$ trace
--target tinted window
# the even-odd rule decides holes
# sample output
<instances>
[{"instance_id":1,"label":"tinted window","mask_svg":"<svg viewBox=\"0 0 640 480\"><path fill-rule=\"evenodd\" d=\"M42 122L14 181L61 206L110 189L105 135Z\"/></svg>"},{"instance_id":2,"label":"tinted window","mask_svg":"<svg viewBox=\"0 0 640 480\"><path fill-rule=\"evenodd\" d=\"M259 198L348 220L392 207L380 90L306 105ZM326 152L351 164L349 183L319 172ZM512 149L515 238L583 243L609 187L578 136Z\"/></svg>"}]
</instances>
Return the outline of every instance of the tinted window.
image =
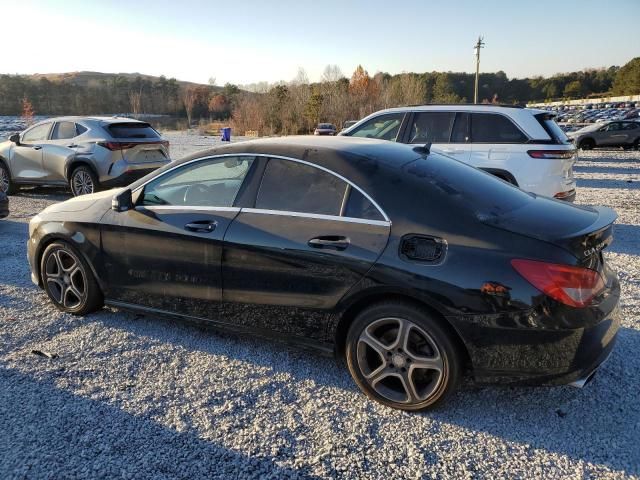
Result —
<instances>
[{"instance_id":1,"label":"tinted window","mask_svg":"<svg viewBox=\"0 0 640 480\"><path fill-rule=\"evenodd\" d=\"M524 135L508 118L498 114L480 113L472 113L472 142L477 143L524 143L527 139Z\"/></svg>"},{"instance_id":2,"label":"tinted window","mask_svg":"<svg viewBox=\"0 0 640 480\"><path fill-rule=\"evenodd\" d=\"M378 116L369 120L349 133L350 136L358 137L373 138L394 141L396 138L402 122L404 115L403 113L397 113Z\"/></svg>"},{"instance_id":3,"label":"tinted window","mask_svg":"<svg viewBox=\"0 0 640 480\"><path fill-rule=\"evenodd\" d=\"M563 130L559 127L554 118L545 115L538 119L542 125L545 130L550 135L552 139L560 143L569 143L570 141Z\"/></svg>"},{"instance_id":4,"label":"tinted window","mask_svg":"<svg viewBox=\"0 0 640 480\"><path fill-rule=\"evenodd\" d=\"M76 130L76 124L73 122L57 122L54 127L51 139L54 140L65 139L69 139L73 138L77 135Z\"/></svg>"},{"instance_id":5,"label":"tinted window","mask_svg":"<svg viewBox=\"0 0 640 480\"><path fill-rule=\"evenodd\" d=\"M639 127L640 125L640 123L636 122L629 122L624 125L624 129L627 130L633 130Z\"/></svg>"},{"instance_id":6,"label":"tinted window","mask_svg":"<svg viewBox=\"0 0 640 480\"><path fill-rule=\"evenodd\" d=\"M448 143L455 118L455 112L421 112L415 114L409 130L409 143L416 144L424 144L429 142L438 143Z\"/></svg>"},{"instance_id":7,"label":"tinted window","mask_svg":"<svg viewBox=\"0 0 640 480\"><path fill-rule=\"evenodd\" d=\"M46 123L41 125L34 127L26 132L25 133L22 138L22 142L27 143L42 141L46 140L52 123Z\"/></svg>"},{"instance_id":8,"label":"tinted window","mask_svg":"<svg viewBox=\"0 0 640 480\"><path fill-rule=\"evenodd\" d=\"M80 124L76 124L76 127L77 135L81 135L87 131L88 129L84 126Z\"/></svg>"},{"instance_id":9,"label":"tinted window","mask_svg":"<svg viewBox=\"0 0 640 480\"><path fill-rule=\"evenodd\" d=\"M141 203L148 206L159 205L227 207L233 206L236 196L253 161L250 157L227 157L219 159L205 160L186 165L171 171L157 178L145 186Z\"/></svg>"},{"instance_id":10,"label":"tinted window","mask_svg":"<svg viewBox=\"0 0 640 480\"><path fill-rule=\"evenodd\" d=\"M109 125L107 128L110 133L113 137L118 139L129 138L133 139L138 138L160 138L159 134L147 123L139 123L117 123Z\"/></svg>"},{"instance_id":11,"label":"tinted window","mask_svg":"<svg viewBox=\"0 0 640 480\"><path fill-rule=\"evenodd\" d=\"M466 113L457 113L456 117L452 131L451 138L451 143L468 143L470 139L469 134L469 128L470 114Z\"/></svg>"},{"instance_id":12,"label":"tinted window","mask_svg":"<svg viewBox=\"0 0 640 480\"><path fill-rule=\"evenodd\" d=\"M344 217L358 218L370 220L384 220L384 218L378 209L374 206L372 202L359 191L355 188L351 188L348 201L344 213Z\"/></svg>"},{"instance_id":13,"label":"tinted window","mask_svg":"<svg viewBox=\"0 0 640 480\"><path fill-rule=\"evenodd\" d=\"M330 215L339 215L347 184L335 176L315 167L293 161L270 159L265 170L256 201L256 208Z\"/></svg>"}]
</instances>

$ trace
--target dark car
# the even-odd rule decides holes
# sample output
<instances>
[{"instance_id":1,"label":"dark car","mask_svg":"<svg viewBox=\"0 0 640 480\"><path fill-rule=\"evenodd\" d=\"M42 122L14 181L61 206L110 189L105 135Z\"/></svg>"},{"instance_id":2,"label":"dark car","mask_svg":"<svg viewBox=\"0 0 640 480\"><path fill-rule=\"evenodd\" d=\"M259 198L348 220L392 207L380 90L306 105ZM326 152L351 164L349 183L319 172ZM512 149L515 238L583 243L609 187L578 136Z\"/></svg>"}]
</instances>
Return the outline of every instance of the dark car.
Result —
<instances>
[{"instance_id":1,"label":"dark car","mask_svg":"<svg viewBox=\"0 0 640 480\"><path fill-rule=\"evenodd\" d=\"M454 391L464 371L469 369L476 381L521 384L583 384L612 350L619 325L617 311L620 289L616 275L608 266L601 251L611 243L615 211L601 207L582 207L530 194L487 173L421 147L345 136L322 140L310 136L260 140L219 147L193 155L148 175L125 189L75 198L49 207L31 220L28 253L33 282L43 287L53 303L62 311L84 315L107 305L144 312L212 322L224 328L245 331L317 348L344 358L356 383L368 396L397 409L416 410L432 406Z\"/></svg>"},{"instance_id":2,"label":"dark car","mask_svg":"<svg viewBox=\"0 0 640 480\"><path fill-rule=\"evenodd\" d=\"M318 124L314 131L314 135L327 135L332 136L336 135L337 131L335 126L333 124L327 123L321 123L319 124Z\"/></svg>"},{"instance_id":3,"label":"dark car","mask_svg":"<svg viewBox=\"0 0 640 480\"><path fill-rule=\"evenodd\" d=\"M0 191L0 218L8 217L9 213L9 201L7 196L4 192Z\"/></svg>"}]
</instances>

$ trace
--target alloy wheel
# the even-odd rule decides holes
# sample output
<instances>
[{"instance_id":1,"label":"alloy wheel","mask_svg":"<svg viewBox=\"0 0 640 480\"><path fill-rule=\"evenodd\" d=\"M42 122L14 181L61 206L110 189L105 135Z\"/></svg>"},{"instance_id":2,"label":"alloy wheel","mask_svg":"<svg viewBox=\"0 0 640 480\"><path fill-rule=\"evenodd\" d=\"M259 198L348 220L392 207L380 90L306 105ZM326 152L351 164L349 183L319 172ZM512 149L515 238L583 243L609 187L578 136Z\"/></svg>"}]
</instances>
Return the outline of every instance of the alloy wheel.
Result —
<instances>
[{"instance_id":1,"label":"alloy wheel","mask_svg":"<svg viewBox=\"0 0 640 480\"><path fill-rule=\"evenodd\" d=\"M73 187L73 192L76 196L80 195L89 194L93 193L94 189L94 184L90 174L81 169L74 173L72 181Z\"/></svg>"},{"instance_id":2,"label":"alloy wheel","mask_svg":"<svg viewBox=\"0 0 640 480\"><path fill-rule=\"evenodd\" d=\"M424 402L435 393L444 380L445 363L438 347L431 336L421 327L407 319L390 317L377 320L368 325L359 336L357 344L357 362L366 382L380 395L392 402L412 404Z\"/></svg>"},{"instance_id":3,"label":"alloy wheel","mask_svg":"<svg viewBox=\"0 0 640 480\"><path fill-rule=\"evenodd\" d=\"M8 173L8 172L5 167L1 166L0 167L0 189L3 193L7 193L9 189L10 183L10 179Z\"/></svg>"},{"instance_id":4,"label":"alloy wheel","mask_svg":"<svg viewBox=\"0 0 640 480\"><path fill-rule=\"evenodd\" d=\"M51 252L45 262L45 280L47 288L53 300L62 306L66 309L75 309L81 306L87 297L87 283L85 274L78 259L71 253L65 250L59 249Z\"/></svg>"}]
</instances>

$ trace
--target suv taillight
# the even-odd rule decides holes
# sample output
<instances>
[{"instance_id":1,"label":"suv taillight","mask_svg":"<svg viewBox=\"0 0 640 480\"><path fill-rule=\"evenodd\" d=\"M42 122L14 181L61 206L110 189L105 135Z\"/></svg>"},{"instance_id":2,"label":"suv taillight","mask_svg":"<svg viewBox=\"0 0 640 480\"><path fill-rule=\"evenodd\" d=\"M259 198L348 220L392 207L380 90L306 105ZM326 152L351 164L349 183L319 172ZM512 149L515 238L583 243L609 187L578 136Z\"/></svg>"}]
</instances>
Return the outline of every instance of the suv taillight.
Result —
<instances>
[{"instance_id":1,"label":"suv taillight","mask_svg":"<svg viewBox=\"0 0 640 480\"><path fill-rule=\"evenodd\" d=\"M510 262L515 270L534 286L550 297L566 305L574 307L584 307L589 305L594 297L604 289L604 282L601 276L597 271L587 268L522 259L515 259Z\"/></svg>"},{"instance_id":2,"label":"suv taillight","mask_svg":"<svg viewBox=\"0 0 640 480\"><path fill-rule=\"evenodd\" d=\"M99 145L108 149L112 151L121 150L123 150L134 147L139 144L135 143L110 142L106 141L108 142L98 142L98 146Z\"/></svg>"},{"instance_id":3,"label":"suv taillight","mask_svg":"<svg viewBox=\"0 0 640 480\"><path fill-rule=\"evenodd\" d=\"M529 156L533 158L546 159L570 159L574 157L577 151L574 150L528 150L527 152Z\"/></svg>"}]
</instances>

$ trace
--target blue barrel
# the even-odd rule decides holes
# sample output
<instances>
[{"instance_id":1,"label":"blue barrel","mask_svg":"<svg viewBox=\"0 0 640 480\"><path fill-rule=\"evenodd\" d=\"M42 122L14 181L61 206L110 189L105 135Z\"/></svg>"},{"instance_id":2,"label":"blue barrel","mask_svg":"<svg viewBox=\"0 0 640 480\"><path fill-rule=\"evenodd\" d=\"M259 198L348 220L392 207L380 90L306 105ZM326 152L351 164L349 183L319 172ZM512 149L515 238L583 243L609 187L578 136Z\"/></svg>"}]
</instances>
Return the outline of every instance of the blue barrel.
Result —
<instances>
[{"instance_id":1,"label":"blue barrel","mask_svg":"<svg viewBox=\"0 0 640 480\"><path fill-rule=\"evenodd\" d=\"M230 142L231 134L231 129L230 127L226 127L221 129L222 136L221 141L225 141Z\"/></svg>"}]
</instances>

